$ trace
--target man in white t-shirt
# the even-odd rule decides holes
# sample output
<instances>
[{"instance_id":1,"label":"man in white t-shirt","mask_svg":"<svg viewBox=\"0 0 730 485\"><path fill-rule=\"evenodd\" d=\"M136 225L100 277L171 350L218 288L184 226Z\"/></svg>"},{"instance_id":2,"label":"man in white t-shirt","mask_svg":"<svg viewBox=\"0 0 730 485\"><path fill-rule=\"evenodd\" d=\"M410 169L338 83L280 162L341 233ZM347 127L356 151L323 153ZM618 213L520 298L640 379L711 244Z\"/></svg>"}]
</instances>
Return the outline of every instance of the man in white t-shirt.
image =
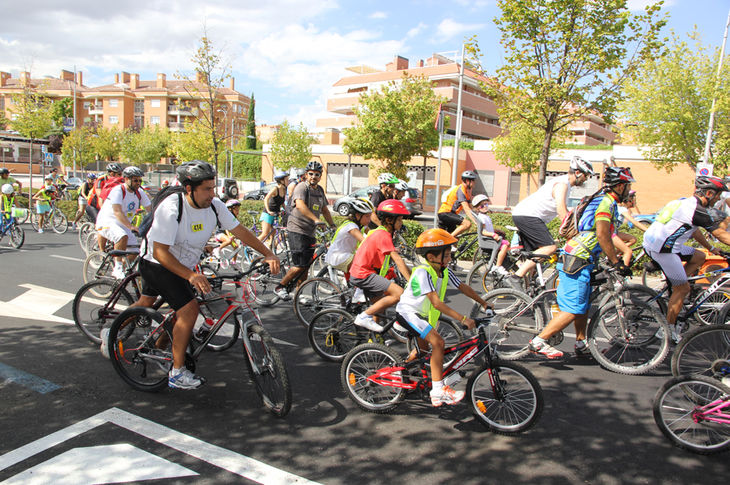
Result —
<instances>
[{"instance_id":1,"label":"man in white t-shirt","mask_svg":"<svg viewBox=\"0 0 730 485\"><path fill-rule=\"evenodd\" d=\"M279 259L233 216L222 201L215 197L215 169L206 162L196 160L181 165L176 171L185 193L176 192L167 197L155 208L153 221L141 250L143 255L139 268L142 279L142 299L136 304L141 305L148 304L158 296L162 297L176 313L177 318L173 331L173 367L169 373L168 386L179 389L195 389L205 381L185 368L185 353L200 309L195 296L195 291L205 294L212 290L206 277L194 271L206 243L219 224L224 230L228 230L243 243L262 254L274 274L279 272Z\"/></svg>"},{"instance_id":2,"label":"man in white t-shirt","mask_svg":"<svg viewBox=\"0 0 730 485\"><path fill-rule=\"evenodd\" d=\"M140 189L144 172L140 169L134 166L125 168L123 172L124 182L111 190L97 217L96 229L101 237L114 243L114 250L126 250L129 245L136 246L138 230L131 222L139 208L143 207L149 211L151 203L146 193ZM112 277L122 280L125 276L123 266L123 257L116 257Z\"/></svg>"},{"instance_id":3,"label":"man in white t-shirt","mask_svg":"<svg viewBox=\"0 0 730 485\"><path fill-rule=\"evenodd\" d=\"M557 216L562 220L568 215L567 202L569 195L570 187L583 185L589 176L594 174L592 164L578 156L574 156L570 163L570 170L568 174L549 180L533 194L523 200L512 210L513 222L519 230L520 239L524 249L540 254L551 255L556 251L557 247L546 225ZM528 259L508 280L509 285L522 290L522 278L535 267L535 263Z\"/></svg>"}]
</instances>

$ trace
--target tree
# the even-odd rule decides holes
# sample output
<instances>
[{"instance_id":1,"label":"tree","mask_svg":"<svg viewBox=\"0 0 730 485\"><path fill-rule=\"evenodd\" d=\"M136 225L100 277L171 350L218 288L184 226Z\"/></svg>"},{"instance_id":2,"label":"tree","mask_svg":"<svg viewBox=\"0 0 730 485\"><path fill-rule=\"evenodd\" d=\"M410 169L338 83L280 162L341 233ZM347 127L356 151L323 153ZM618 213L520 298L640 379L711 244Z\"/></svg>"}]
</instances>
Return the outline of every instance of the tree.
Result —
<instances>
[{"instance_id":1,"label":"tree","mask_svg":"<svg viewBox=\"0 0 730 485\"><path fill-rule=\"evenodd\" d=\"M171 138L170 150L174 155L176 159L182 162L186 162L192 160L203 160L213 164L215 160L215 151L209 126L199 119L197 119L185 125L185 131L173 134Z\"/></svg>"},{"instance_id":2,"label":"tree","mask_svg":"<svg viewBox=\"0 0 730 485\"><path fill-rule=\"evenodd\" d=\"M61 159L63 164L68 167L73 165L74 160L80 163L82 168L94 162L95 158L95 152L93 146L93 134L88 127L82 126L70 132L65 138L61 150Z\"/></svg>"},{"instance_id":3,"label":"tree","mask_svg":"<svg viewBox=\"0 0 730 485\"><path fill-rule=\"evenodd\" d=\"M271 141L271 159L275 166L284 169L290 167L304 167L312 159L312 154L311 145L317 140L310 135L304 125L301 122L298 127L292 127L285 119L274 134Z\"/></svg>"},{"instance_id":4,"label":"tree","mask_svg":"<svg viewBox=\"0 0 730 485\"><path fill-rule=\"evenodd\" d=\"M157 125L153 127L144 127L137 132L131 131L126 132L121 142L120 151L121 158L126 162L139 166L143 164L155 164L159 163L160 159L168 155L170 151L170 134L168 130Z\"/></svg>"},{"instance_id":5,"label":"tree","mask_svg":"<svg viewBox=\"0 0 730 485\"><path fill-rule=\"evenodd\" d=\"M646 7L644 13L632 14L627 7L627 0L524 0L519 2L498 0L502 15L494 20L501 33L501 42L506 50L504 65L496 70L496 75L483 81L483 89L497 102L500 119L507 124L524 123L537 129L543 134L539 162L539 184L544 183L547 164L553 137L572 122L589 113L598 113L609 121L614 114L622 86L627 79L633 76L644 61L660 54L664 40L658 37L666 21L660 17L661 1ZM478 72L487 75L479 62L481 54L476 37L472 37L467 46Z\"/></svg>"},{"instance_id":6,"label":"tree","mask_svg":"<svg viewBox=\"0 0 730 485\"><path fill-rule=\"evenodd\" d=\"M119 158L123 133L115 127L110 129L102 127L96 130L95 136L92 137L92 146L94 153L99 160L107 161L118 160Z\"/></svg>"},{"instance_id":7,"label":"tree","mask_svg":"<svg viewBox=\"0 0 730 485\"><path fill-rule=\"evenodd\" d=\"M255 146L250 150L248 146L249 139L240 139L234 148L233 159L233 177L238 179L259 181L261 177L262 159L262 151ZM234 153L237 151L257 152L259 153Z\"/></svg>"},{"instance_id":8,"label":"tree","mask_svg":"<svg viewBox=\"0 0 730 485\"><path fill-rule=\"evenodd\" d=\"M701 44L697 32L688 35L695 43L694 49L674 34L668 55L659 59L645 61L637 77L625 87L625 101L620 105L627 121L626 128L637 143L649 147L645 154L658 167L670 171L678 164L687 164L694 168L703 157L713 96L717 96L713 142L710 161L720 173L727 173L730 166L730 65L730 59L726 59L718 83L716 79L719 51L712 52Z\"/></svg>"},{"instance_id":9,"label":"tree","mask_svg":"<svg viewBox=\"0 0 730 485\"><path fill-rule=\"evenodd\" d=\"M245 132L246 137L245 142L245 150L256 150L257 146L255 118L255 102L254 95L252 92L247 122Z\"/></svg>"},{"instance_id":10,"label":"tree","mask_svg":"<svg viewBox=\"0 0 730 485\"><path fill-rule=\"evenodd\" d=\"M436 95L433 90L433 83L422 77L412 77L405 74L400 83L392 82L382 87L380 91L361 95L355 113L359 121L355 127L343 129L346 136L344 147L345 153L361 155L369 159L378 159L387 161L385 169L400 178L405 178L408 162L415 156L428 156L429 151L438 146L438 134L434 126L439 105L444 99Z\"/></svg>"}]
</instances>

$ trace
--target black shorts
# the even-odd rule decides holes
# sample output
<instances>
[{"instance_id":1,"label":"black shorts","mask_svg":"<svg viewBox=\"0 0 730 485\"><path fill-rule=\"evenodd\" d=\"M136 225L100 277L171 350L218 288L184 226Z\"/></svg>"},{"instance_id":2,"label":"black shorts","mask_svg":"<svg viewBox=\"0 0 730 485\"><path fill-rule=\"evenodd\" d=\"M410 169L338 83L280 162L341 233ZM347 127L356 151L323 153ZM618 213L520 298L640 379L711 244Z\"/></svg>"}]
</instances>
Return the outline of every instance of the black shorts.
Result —
<instances>
[{"instance_id":1,"label":"black shorts","mask_svg":"<svg viewBox=\"0 0 730 485\"><path fill-rule=\"evenodd\" d=\"M525 250L529 251L533 251L541 247L555 245L555 242L546 225L540 218L528 216L513 216L513 221L515 225L519 230L520 239Z\"/></svg>"},{"instance_id":2,"label":"black shorts","mask_svg":"<svg viewBox=\"0 0 730 485\"><path fill-rule=\"evenodd\" d=\"M311 264L314 253L316 242L316 237L289 231L288 238L289 245L292 255L292 266L302 268L307 267Z\"/></svg>"},{"instance_id":3,"label":"black shorts","mask_svg":"<svg viewBox=\"0 0 730 485\"><path fill-rule=\"evenodd\" d=\"M452 232L460 225L464 219L464 217L460 215L453 212L442 212L438 214L439 226L441 226L448 232Z\"/></svg>"},{"instance_id":4,"label":"black shorts","mask_svg":"<svg viewBox=\"0 0 730 485\"><path fill-rule=\"evenodd\" d=\"M166 303L174 310L178 310L183 307L191 301L195 299L195 291L188 281L176 275L161 265L141 258L139 265L139 270L142 280L142 295L152 297L161 296Z\"/></svg>"}]
</instances>

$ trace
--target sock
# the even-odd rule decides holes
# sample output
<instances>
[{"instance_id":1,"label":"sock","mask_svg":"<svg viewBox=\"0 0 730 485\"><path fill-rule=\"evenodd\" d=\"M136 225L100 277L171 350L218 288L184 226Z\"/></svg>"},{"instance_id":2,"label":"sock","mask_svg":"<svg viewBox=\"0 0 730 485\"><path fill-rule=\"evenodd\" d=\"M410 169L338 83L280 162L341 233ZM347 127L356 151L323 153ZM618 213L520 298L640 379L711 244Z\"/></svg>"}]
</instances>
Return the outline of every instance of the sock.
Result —
<instances>
[{"instance_id":1,"label":"sock","mask_svg":"<svg viewBox=\"0 0 730 485\"><path fill-rule=\"evenodd\" d=\"M576 346L579 347L587 347L587 339L584 339L580 340L576 340Z\"/></svg>"},{"instance_id":2,"label":"sock","mask_svg":"<svg viewBox=\"0 0 730 485\"><path fill-rule=\"evenodd\" d=\"M542 338L541 338L538 336L534 337L532 340L533 345L534 344L541 344L547 342Z\"/></svg>"},{"instance_id":3,"label":"sock","mask_svg":"<svg viewBox=\"0 0 730 485\"><path fill-rule=\"evenodd\" d=\"M172 375L177 375L181 373L182 369L183 368L177 368L173 367L172 370Z\"/></svg>"},{"instance_id":4,"label":"sock","mask_svg":"<svg viewBox=\"0 0 730 485\"><path fill-rule=\"evenodd\" d=\"M442 380L440 381L432 381L432 389L435 391L441 390L443 387L443 382Z\"/></svg>"}]
</instances>

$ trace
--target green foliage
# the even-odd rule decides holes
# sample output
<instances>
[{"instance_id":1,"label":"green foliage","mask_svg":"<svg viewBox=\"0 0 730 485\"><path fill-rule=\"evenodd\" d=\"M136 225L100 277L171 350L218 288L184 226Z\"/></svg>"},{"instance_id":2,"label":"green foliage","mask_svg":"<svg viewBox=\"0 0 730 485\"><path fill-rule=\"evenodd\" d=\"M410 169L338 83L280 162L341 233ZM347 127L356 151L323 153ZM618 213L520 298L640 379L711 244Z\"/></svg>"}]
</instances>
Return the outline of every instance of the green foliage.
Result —
<instances>
[{"instance_id":1,"label":"green foliage","mask_svg":"<svg viewBox=\"0 0 730 485\"><path fill-rule=\"evenodd\" d=\"M61 160L63 164L68 167L73 165L75 159L82 168L95 161L95 152L93 146L92 133L88 127L82 126L68 133L64 140L61 151Z\"/></svg>"},{"instance_id":2,"label":"green foliage","mask_svg":"<svg viewBox=\"0 0 730 485\"><path fill-rule=\"evenodd\" d=\"M158 126L153 127L145 127L138 131L126 131L120 143L120 151L121 159L126 162L138 166L149 163L154 164L159 163L160 159L170 154L171 142L170 132L165 128Z\"/></svg>"},{"instance_id":3,"label":"green foliage","mask_svg":"<svg viewBox=\"0 0 730 485\"><path fill-rule=\"evenodd\" d=\"M474 148L474 143L475 142L471 141L460 140L459 145L460 149L473 150ZM452 146L452 148L455 144L455 140L453 139L445 139L447 140L443 140L442 145L445 146Z\"/></svg>"},{"instance_id":4,"label":"green foliage","mask_svg":"<svg viewBox=\"0 0 730 485\"><path fill-rule=\"evenodd\" d=\"M253 93L251 95L251 101L249 109L247 122L245 130L245 136L246 134L245 142L246 150L256 150L257 146L255 118L255 101Z\"/></svg>"},{"instance_id":5,"label":"green foliage","mask_svg":"<svg viewBox=\"0 0 730 485\"><path fill-rule=\"evenodd\" d=\"M538 129L531 125L524 123L518 121L510 125L504 125L505 131L493 141L493 148L496 158L501 163L512 168L518 173L526 173L530 174L539 170L539 159L542 148L543 134Z\"/></svg>"},{"instance_id":6,"label":"green foliage","mask_svg":"<svg viewBox=\"0 0 730 485\"><path fill-rule=\"evenodd\" d=\"M717 97L713 143L709 162L714 163L719 174L727 173L730 162L730 64L730 58L726 59L718 83L716 79L719 52L711 50L701 44L697 32L688 36L695 41L694 48L675 34L667 56L656 60L650 59L643 64L639 75L626 86L625 99L621 106L628 123L627 129L639 144L650 147L645 154L658 167L670 171L679 164L687 164L694 168L703 157L709 120L713 97Z\"/></svg>"},{"instance_id":7,"label":"green foliage","mask_svg":"<svg viewBox=\"0 0 730 485\"><path fill-rule=\"evenodd\" d=\"M405 178L408 162L415 156L427 156L429 151L438 146L438 134L434 126L439 105L444 99L434 94L432 82L422 77L410 77L406 73L400 83L392 82L385 85L378 91L361 95L355 113L358 119L358 125L344 130L345 135L344 150L347 154L360 155L368 159L379 159L388 162L384 169L400 178Z\"/></svg>"},{"instance_id":8,"label":"green foliage","mask_svg":"<svg viewBox=\"0 0 730 485\"><path fill-rule=\"evenodd\" d=\"M271 157L272 161L276 167L284 169L291 167L304 167L311 160L312 156L311 145L317 140L309 134L302 122L298 127L294 127L284 120L272 137L271 144Z\"/></svg>"},{"instance_id":9,"label":"green foliage","mask_svg":"<svg viewBox=\"0 0 730 485\"><path fill-rule=\"evenodd\" d=\"M197 119L185 125L185 131L171 134L170 150L179 162L185 162L196 159L206 161L210 163L215 163L215 151L209 125L201 120Z\"/></svg>"},{"instance_id":10,"label":"green foliage","mask_svg":"<svg viewBox=\"0 0 730 485\"><path fill-rule=\"evenodd\" d=\"M260 150L248 149L248 140L244 139L239 139L238 144L234 147L234 151L258 151L258 154L253 154L233 153L233 174L234 178L242 180L261 180L262 156Z\"/></svg>"},{"instance_id":11,"label":"green foliage","mask_svg":"<svg viewBox=\"0 0 730 485\"><path fill-rule=\"evenodd\" d=\"M8 122L13 129L22 135L32 140L46 137L54 125L52 102L43 92L35 90L28 86L25 86L22 92L11 96L12 102L8 107L12 119Z\"/></svg>"},{"instance_id":12,"label":"green foliage","mask_svg":"<svg viewBox=\"0 0 730 485\"><path fill-rule=\"evenodd\" d=\"M54 126L53 132L60 134L63 133L64 120L73 116L73 100L70 98L63 98L54 101L51 105L51 109Z\"/></svg>"},{"instance_id":13,"label":"green foliage","mask_svg":"<svg viewBox=\"0 0 730 485\"><path fill-rule=\"evenodd\" d=\"M666 21L659 17L661 1L647 7L644 13L632 14L627 7L627 0L498 0L502 15L494 20L501 33L501 44L505 47L504 64L481 86L498 105L500 120L507 125L524 123L537 129L543 134L540 157L539 182L543 184L553 136L587 113L600 113L609 120L614 114L619 97L620 88L627 79L635 75L641 63L660 54L664 40L658 36ZM476 38L472 36L468 48L477 72L487 75L480 64L481 53Z\"/></svg>"},{"instance_id":14,"label":"green foliage","mask_svg":"<svg viewBox=\"0 0 730 485\"><path fill-rule=\"evenodd\" d=\"M110 161L119 159L120 152L123 135L122 131L115 127L110 129L102 127L97 129L95 134L92 138L92 148L96 157L100 160Z\"/></svg>"}]
</instances>

